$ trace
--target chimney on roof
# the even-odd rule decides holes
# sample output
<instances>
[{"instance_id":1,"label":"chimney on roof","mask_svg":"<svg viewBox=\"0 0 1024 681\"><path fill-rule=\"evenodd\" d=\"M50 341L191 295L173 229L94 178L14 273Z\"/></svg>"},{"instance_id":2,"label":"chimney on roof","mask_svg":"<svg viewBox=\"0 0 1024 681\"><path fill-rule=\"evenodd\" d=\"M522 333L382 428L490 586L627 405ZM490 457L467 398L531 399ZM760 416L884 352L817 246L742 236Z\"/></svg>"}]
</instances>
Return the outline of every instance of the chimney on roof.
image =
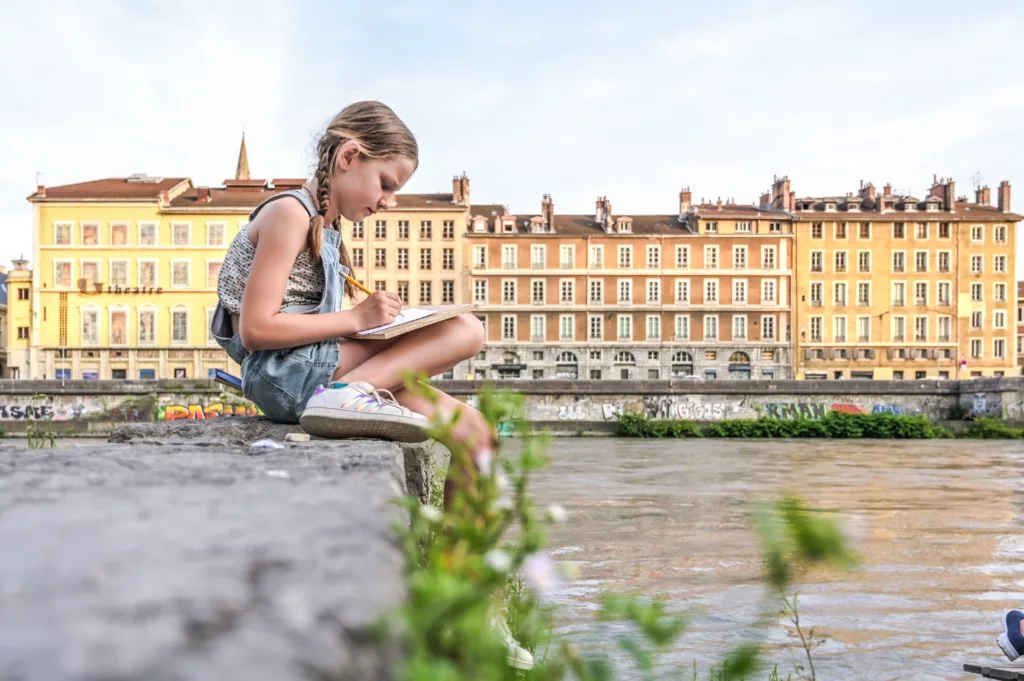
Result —
<instances>
[{"instance_id":1,"label":"chimney on roof","mask_svg":"<svg viewBox=\"0 0 1024 681\"><path fill-rule=\"evenodd\" d=\"M235 180L250 180L250 173L244 132L243 130L236 171Z\"/></svg>"},{"instance_id":2,"label":"chimney on roof","mask_svg":"<svg viewBox=\"0 0 1024 681\"><path fill-rule=\"evenodd\" d=\"M553 202L550 194L544 194L542 201L542 214L546 227L547 231L552 232L555 230L553 229L554 215Z\"/></svg>"},{"instance_id":3,"label":"chimney on roof","mask_svg":"<svg viewBox=\"0 0 1024 681\"><path fill-rule=\"evenodd\" d=\"M877 195L876 189L872 182L865 183L862 180L858 195L862 200L874 203L876 201Z\"/></svg>"},{"instance_id":4,"label":"chimney on roof","mask_svg":"<svg viewBox=\"0 0 1024 681\"><path fill-rule=\"evenodd\" d=\"M680 220L690 210L692 203L692 194L689 187L681 189L679 196L679 214Z\"/></svg>"},{"instance_id":5,"label":"chimney on roof","mask_svg":"<svg viewBox=\"0 0 1024 681\"><path fill-rule=\"evenodd\" d=\"M778 209L790 211L795 210L795 192L791 191L790 181L786 175L781 178L775 177L773 181L771 196L771 207Z\"/></svg>"},{"instance_id":6,"label":"chimney on roof","mask_svg":"<svg viewBox=\"0 0 1024 681\"><path fill-rule=\"evenodd\" d=\"M991 201L990 188L986 185L975 190L975 203L977 204L986 206L991 205Z\"/></svg>"},{"instance_id":7,"label":"chimney on roof","mask_svg":"<svg viewBox=\"0 0 1024 681\"><path fill-rule=\"evenodd\" d=\"M886 196L891 196L892 194L892 187L890 183L886 183L883 188L883 195Z\"/></svg>"},{"instance_id":8,"label":"chimney on roof","mask_svg":"<svg viewBox=\"0 0 1024 681\"><path fill-rule=\"evenodd\" d=\"M36 195L40 198L46 198L46 187L43 185L37 185L37 190Z\"/></svg>"},{"instance_id":9,"label":"chimney on roof","mask_svg":"<svg viewBox=\"0 0 1024 681\"><path fill-rule=\"evenodd\" d=\"M21 256L17 259L11 260L15 271L26 271L28 268L28 261Z\"/></svg>"},{"instance_id":10,"label":"chimney on roof","mask_svg":"<svg viewBox=\"0 0 1024 681\"><path fill-rule=\"evenodd\" d=\"M197 187L197 203L203 204L211 202L211 195L210 188L205 186Z\"/></svg>"},{"instance_id":11,"label":"chimney on roof","mask_svg":"<svg viewBox=\"0 0 1024 681\"><path fill-rule=\"evenodd\" d=\"M929 191L928 197L936 197L942 199L942 209L946 211L953 212L955 208L956 197L955 192L955 183L951 178L947 179L942 179L935 177L933 184Z\"/></svg>"},{"instance_id":12,"label":"chimney on roof","mask_svg":"<svg viewBox=\"0 0 1024 681\"><path fill-rule=\"evenodd\" d=\"M771 205L771 192L765 192L760 195L759 200L758 206L761 208L769 208Z\"/></svg>"},{"instance_id":13,"label":"chimney on roof","mask_svg":"<svg viewBox=\"0 0 1024 681\"><path fill-rule=\"evenodd\" d=\"M595 212L595 221L602 225L605 223L606 207L605 209L606 200L603 196L596 199Z\"/></svg>"},{"instance_id":14,"label":"chimney on roof","mask_svg":"<svg viewBox=\"0 0 1024 681\"><path fill-rule=\"evenodd\" d=\"M722 201L721 196L717 197L717 210L721 211L722 209Z\"/></svg>"},{"instance_id":15,"label":"chimney on roof","mask_svg":"<svg viewBox=\"0 0 1024 681\"><path fill-rule=\"evenodd\" d=\"M612 204L610 200L609 201L606 196L603 197L604 205L605 219L605 223L606 227L611 225L613 221Z\"/></svg>"},{"instance_id":16,"label":"chimney on roof","mask_svg":"<svg viewBox=\"0 0 1024 681\"><path fill-rule=\"evenodd\" d=\"M163 206L169 204L169 193L166 191L160 191L158 195L158 201L159 205Z\"/></svg>"},{"instance_id":17,"label":"chimney on roof","mask_svg":"<svg viewBox=\"0 0 1024 681\"><path fill-rule=\"evenodd\" d=\"M1010 200L1011 196L1011 186L1009 182L1004 180L1000 183L997 194L998 198L998 208L1000 212L1009 212L1011 208L1011 204Z\"/></svg>"},{"instance_id":18,"label":"chimney on roof","mask_svg":"<svg viewBox=\"0 0 1024 681\"><path fill-rule=\"evenodd\" d=\"M461 176L453 176L453 200L456 205L463 206L468 206L470 203L470 182L465 170Z\"/></svg>"}]
</instances>

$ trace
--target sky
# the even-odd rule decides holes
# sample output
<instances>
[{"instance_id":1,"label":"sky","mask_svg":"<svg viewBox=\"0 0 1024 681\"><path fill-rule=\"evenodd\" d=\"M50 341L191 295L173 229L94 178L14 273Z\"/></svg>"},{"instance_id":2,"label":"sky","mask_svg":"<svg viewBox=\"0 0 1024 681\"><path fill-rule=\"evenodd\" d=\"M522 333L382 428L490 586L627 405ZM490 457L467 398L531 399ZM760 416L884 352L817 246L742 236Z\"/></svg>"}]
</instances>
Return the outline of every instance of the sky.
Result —
<instances>
[{"instance_id":1,"label":"sky","mask_svg":"<svg viewBox=\"0 0 1024 681\"><path fill-rule=\"evenodd\" d=\"M39 181L50 186L135 173L191 177L196 184L216 186L233 175L243 127L253 178L296 177L311 172L316 134L335 113L352 101L375 98L390 105L417 135L422 158L404 192L450 192L452 175L467 172L474 203L503 203L514 213L538 213L543 193L551 193L557 213L593 213L595 197L607 194L615 213L674 213L681 187L690 186L695 199L729 197L753 203L777 175L788 175L798 196L853 192L863 180L924 196L934 175L954 177L958 194L971 195L977 178L994 189L1002 179L1015 184L1014 209L1024 211L1024 13L1021 0L985 0L969 3L940 0L683 0L615 2L466 2L382 0L378 3L341 1L131 2L37 0L6 4L0 35L0 265L32 252L30 195Z\"/></svg>"}]
</instances>

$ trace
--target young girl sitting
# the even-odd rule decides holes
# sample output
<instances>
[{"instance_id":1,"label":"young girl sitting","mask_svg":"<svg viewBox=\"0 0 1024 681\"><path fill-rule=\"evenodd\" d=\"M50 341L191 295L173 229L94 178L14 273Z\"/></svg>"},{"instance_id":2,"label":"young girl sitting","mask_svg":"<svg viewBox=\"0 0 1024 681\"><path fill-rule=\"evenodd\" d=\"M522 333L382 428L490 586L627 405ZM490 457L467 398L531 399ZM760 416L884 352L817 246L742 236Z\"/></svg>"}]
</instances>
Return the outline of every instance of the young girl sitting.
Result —
<instances>
[{"instance_id":1,"label":"young girl sitting","mask_svg":"<svg viewBox=\"0 0 1024 681\"><path fill-rule=\"evenodd\" d=\"M271 420L300 424L313 435L328 437L378 437L413 442L426 439L423 429L435 409L451 415L460 406L464 411L454 434L470 442L473 455L493 448L496 435L478 411L439 391L436 405L403 389L402 373L411 369L433 376L480 352L485 337L481 323L471 315L463 315L387 340L352 340L345 336L392 322L399 313L402 303L395 293L376 292L347 311L342 308L344 294L354 298L357 290L341 275L350 273L350 255L340 233L342 217L355 223L393 205L396 192L408 181L418 165L418 147L414 136L390 108L378 102L358 102L347 107L330 122L317 145L318 162L315 174L300 190L281 192L260 204L227 250L218 282L219 304L211 326L215 339L242 368L243 391Z\"/></svg>"}]
</instances>

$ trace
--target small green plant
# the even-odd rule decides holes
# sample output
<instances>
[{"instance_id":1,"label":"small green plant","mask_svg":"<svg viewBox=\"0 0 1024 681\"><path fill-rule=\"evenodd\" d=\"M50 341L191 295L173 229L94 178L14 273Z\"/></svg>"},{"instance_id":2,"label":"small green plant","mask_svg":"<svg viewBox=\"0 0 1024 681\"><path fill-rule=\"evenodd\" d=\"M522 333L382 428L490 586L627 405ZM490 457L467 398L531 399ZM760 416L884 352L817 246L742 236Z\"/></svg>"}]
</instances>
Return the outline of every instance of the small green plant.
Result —
<instances>
[{"instance_id":1,"label":"small green plant","mask_svg":"<svg viewBox=\"0 0 1024 681\"><path fill-rule=\"evenodd\" d=\"M966 420L970 411L961 404L957 403L952 406L948 412L947 419L951 421L955 421Z\"/></svg>"},{"instance_id":2,"label":"small green plant","mask_svg":"<svg viewBox=\"0 0 1024 681\"><path fill-rule=\"evenodd\" d=\"M381 634L400 635L405 655L397 674L400 681L611 681L622 677L608 650L623 652L633 667L629 677L647 680L689 677L689 668L668 670L659 658L685 634L687 618L667 612L662 600L611 593L602 597L597 622L628 622L628 633L618 634L595 649L584 649L571 639L553 634L556 612L549 598L574 572L544 552L550 525L566 520L562 507L537 508L528 490L532 476L546 465L546 436L535 434L521 421L511 421L521 445L518 460L496 457L503 441L495 438L495 451L479 453L472 461L468 444L452 436L462 412L447 417L435 416L428 434L451 452L450 472L458 487L446 507L441 502L444 483L440 475L433 477L431 505L410 497L402 501L409 521L396 527L405 558L406 602L382 620ZM709 671L708 678L717 681L746 679L761 671L761 637L777 612L775 600L804 566L823 562L848 567L853 561L834 523L802 505L798 498L788 496L774 502L755 504L752 513L755 530L761 538L765 581L769 586L760 619L746 638ZM492 429L522 409L522 395L488 390L478 396L477 406ZM507 649L495 626L495 618L505 618L512 636L536 658L533 670L515 670L506 662ZM433 390L422 381L408 378L405 387L433 399ZM779 680L777 668L768 677Z\"/></svg>"},{"instance_id":3,"label":"small green plant","mask_svg":"<svg viewBox=\"0 0 1024 681\"><path fill-rule=\"evenodd\" d=\"M957 437L968 439L1024 439L1024 429L1012 428L1001 420L984 417L980 417L971 422L969 426L958 433Z\"/></svg>"},{"instance_id":4,"label":"small green plant","mask_svg":"<svg viewBox=\"0 0 1024 681\"><path fill-rule=\"evenodd\" d=\"M31 449L48 447L52 448L56 446L51 414L41 421L44 425L38 428L36 424L40 421L35 418L35 411L38 401L47 401L47 395L36 392L32 397L26 411L26 434L27 446Z\"/></svg>"},{"instance_id":5,"label":"small green plant","mask_svg":"<svg viewBox=\"0 0 1024 681\"><path fill-rule=\"evenodd\" d=\"M624 414L619 417L616 434L622 437L662 438L815 438L924 439L949 438L953 436L949 430L933 423L923 416L904 416L885 413L875 414L855 414L843 412L830 412L820 419L799 418L788 420L761 417L754 419L732 419L701 425L686 420L654 420L642 414Z\"/></svg>"}]
</instances>

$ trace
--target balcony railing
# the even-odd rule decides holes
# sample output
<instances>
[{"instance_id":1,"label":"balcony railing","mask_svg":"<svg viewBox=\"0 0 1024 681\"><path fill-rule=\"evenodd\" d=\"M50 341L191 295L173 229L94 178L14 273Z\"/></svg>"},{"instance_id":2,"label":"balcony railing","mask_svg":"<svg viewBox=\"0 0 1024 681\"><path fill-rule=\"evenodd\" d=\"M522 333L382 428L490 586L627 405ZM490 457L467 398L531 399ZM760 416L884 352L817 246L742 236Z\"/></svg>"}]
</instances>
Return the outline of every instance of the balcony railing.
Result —
<instances>
[{"instance_id":1,"label":"balcony railing","mask_svg":"<svg viewBox=\"0 0 1024 681\"><path fill-rule=\"evenodd\" d=\"M926 306L927 304L927 299L922 297L917 297L915 300L915 305L918 306Z\"/></svg>"},{"instance_id":2,"label":"balcony railing","mask_svg":"<svg viewBox=\"0 0 1024 681\"><path fill-rule=\"evenodd\" d=\"M571 269L574 267L574 263L571 261L561 261L560 266L561 269Z\"/></svg>"},{"instance_id":3,"label":"balcony railing","mask_svg":"<svg viewBox=\"0 0 1024 681\"><path fill-rule=\"evenodd\" d=\"M514 269L516 268L516 264L515 262L507 261L503 261L502 264L502 269Z\"/></svg>"},{"instance_id":4,"label":"balcony railing","mask_svg":"<svg viewBox=\"0 0 1024 681\"><path fill-rule=\"evenodd\" d=\"M531 264L531 268L534 269L543 269L545 265L545 263L541 262L532 262Z\"/></svg>"},{"instance_id":5,"label":"balcony railing","mask_svg":"<svg viewBox=\"0 0 1024 681\"><path fill-rule=\"evenodd\" d=\"M546 302L542 299L534 299L530 302L534 305L542 305Z\"/></svg>"},{"instance_id":6,"label":"balcony railing","mask_svg":"<svg viewBox=\"0 0 1024 681\"><path fill-rule=\"evenodd\" d=\"M835 342L841 343L846 342L846 335L844 334L840 334L835 336Z\"/></svg>"},{"instance_id":7,"label":"balcony railing","mask_svg":"<svg viewBox=\"0 0 1024 681\"><path fill-rule=\"evenodd\" d=\"M893 268L893 272L896 273L903 273L906 271L904 265L894 265Z\"/></svg>"},{"instance_id":8,"label":"balcony railing","mask_svg":"<svg viewBox=\"0 0 1024 681\"><path fill-rule=\"evenodd\" d=\"M862 299L857 301L857 306L863 307L870 306L871 303L870 300L864 300Z\"/></svg>"},{"instance_id":9,"label":"balcony railing","mask_svg":"<svg viewBox=\"0 0 1024 681\"><path fill-rule=\"evenodd\" d=\"M905 338L904 334L894 334L893 338L893 342L902 342L906 339Z\"/></svg>"},{"instance_id":10,"label":"balcony railing","mask_svg":"<svg viewBox=\"0 0 1024 681\"><path fill-rule=\"evenodd\" d=\"M815 307L822 307L823 305L823 301L819 300L813 300L813 298L810 302L810 306Z\"/></svg>"},{"instance_id":11,"label":"balcony railing","mask_svg":"<svg viewBox=\"0 0 1024 681\"><path fill-rule=\"evenodd\" d=\"M686 342L690 340L688 335L672 335L670 339L674 342Z\"/></svg>"},{"instance_id":12,"label":"balcony railing","mask_svg":"<svg viewBox=\"0 0 1024 681\"><path fill-rule=\"evenodd\" d=\"M865 342L870 342L870 336L868 335L862 335L858 336L858 342L864 343Z\"/></svg>"},{"instance_id":13,"label":"balcony railing","mask_svg":"<svg viewBox=\"0 0 1024 681\"><path fill-rule=\"evenodd\" d=\"M925 334L915 334L915 342L927 342L927 335Z\"/></svg>"},{"instance_id":14,"label":"balcony railing","mask_svg":"<svg viewBox=\"0 0 1024 681\"><path fill-rule=\"evenodd\" d=\"M901 298L900 298L893 301L893 306L896 307L904 307L905 305L905 299Z\"/></svg>"},{"instance_id":15,"label":"balcony railing","mask_svg":"<svg viewBox=\"0 0 1024 681\"><path fill-rule=\"evenodd\" d=\"M938 342L949 342L950 340L950 335L948 334L940 334L938 337Z\"/></svg>"},{"instance_id":16,"label":"balcony railing","mask_svg":"<svg viewBox=\"0 0 1024 681\"><path fill-rule=\"evenodd\" d=\"M563 304L570 305L574 303L574 300L571 298L561 298L559 303Z\"/></svg>"},{"instance_id":17,"label":"balcony railing","mask_svg":"<svg viewBox=\"0 0 1024 681\"><path fill-rule=\"evenodd\" d=\"M531 341L534 342L543 342L545 339L544 335L540 334L535 334L531 335Z\"/></svg>"}]
</instances>

